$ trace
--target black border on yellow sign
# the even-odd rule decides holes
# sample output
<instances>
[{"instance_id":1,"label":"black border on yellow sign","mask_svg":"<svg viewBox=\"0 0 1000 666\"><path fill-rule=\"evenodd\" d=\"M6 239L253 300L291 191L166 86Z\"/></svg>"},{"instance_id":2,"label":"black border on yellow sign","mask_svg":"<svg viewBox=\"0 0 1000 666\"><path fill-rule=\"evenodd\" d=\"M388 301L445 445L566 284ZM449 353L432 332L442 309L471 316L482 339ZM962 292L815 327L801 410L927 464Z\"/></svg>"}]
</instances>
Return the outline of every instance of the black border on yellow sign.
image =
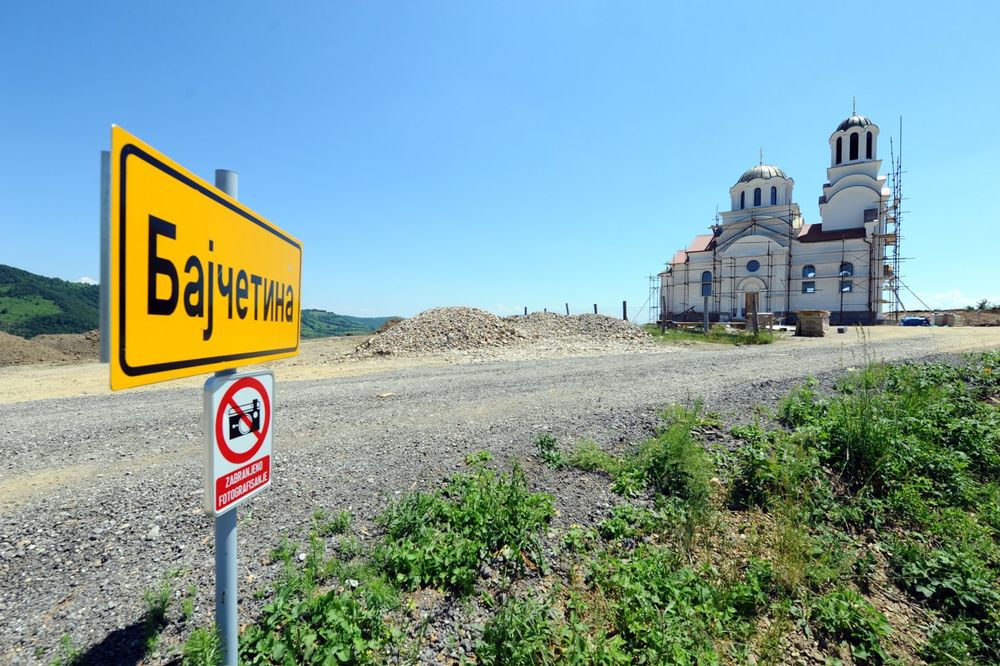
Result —
<instances>
[{"instance_id":1,"label":"black border on yellow sign","mask_svg":"<svg viewBox=\"0 0 1000 666\"><path fill-rule=\"evenodd\" d=\"M119 166L120 180L118 229L119 233L119 293L118 306L120 334L118 344L119 361L122 371L128 376L139 376L167 371L296 351L299 344L290 347L175 361L138 366L129 365L126 358L126 218L126 202L127 178L126 161L129 156L135 156L230 210L294 247L301 254L301 244L209 189L168 165L134 144L128 143L122 147ZM301 285L301 260L299 266Z\"/></svg>"}]
</instances>

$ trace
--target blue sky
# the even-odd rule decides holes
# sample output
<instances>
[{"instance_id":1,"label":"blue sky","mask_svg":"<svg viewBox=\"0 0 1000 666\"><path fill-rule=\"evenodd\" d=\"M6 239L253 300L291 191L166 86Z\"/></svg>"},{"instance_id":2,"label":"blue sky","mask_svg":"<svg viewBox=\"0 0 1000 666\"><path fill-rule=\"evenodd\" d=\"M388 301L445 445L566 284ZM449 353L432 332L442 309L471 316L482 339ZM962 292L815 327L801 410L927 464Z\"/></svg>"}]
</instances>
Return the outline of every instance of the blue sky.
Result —
<instances>
[{"instance_id":1,"label":"blue sky","mask_svg":"<svg viewBox=\"0 0 1000 666\"><path fill-rule=\"evenodd\" d=\"M996 186L1000 112L1000 3L875 3L463 2L187 2L17 3L7 8L0 26L0 147L0 262L69 280L98 276L99 152L109 147L111 123L120 125L210 181L216 167L239 171L241 201L305 241L302 304L354 315L410 315L438 305L471 305L505 314L529 309L618 311L626 299L634 315L648 299L648 276L712 223L715 210L728 205L728 189L759 155L795 178L795 196L808 222L819 222L818 199L829 158L827 139L857 98L857 110L881 125L880 154L887 158L902 115L905 210L903 280L933 306L965 305L985 297L998 303Z\"/></svg>"}]
</instances>

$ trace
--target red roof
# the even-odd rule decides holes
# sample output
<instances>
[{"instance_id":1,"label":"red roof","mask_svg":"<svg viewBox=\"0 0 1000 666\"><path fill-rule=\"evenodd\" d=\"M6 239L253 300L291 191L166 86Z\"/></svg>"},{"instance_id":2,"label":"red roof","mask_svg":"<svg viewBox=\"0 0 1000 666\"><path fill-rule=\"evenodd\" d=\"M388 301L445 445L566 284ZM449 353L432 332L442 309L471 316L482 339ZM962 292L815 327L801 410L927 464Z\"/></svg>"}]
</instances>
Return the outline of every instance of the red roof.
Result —
<instances>
[{"instance_id":1,"label":"red roof","mask_svg":"<svg viewBox=\"0 0 1000 666\"><path fill-rule=\"evenodd\" d=\"M680 250L676 252L671 261L671 264L682 264L687 262L687 254L685 250Z\"/></svg>"},{"instance_id":2,"label":"red roof","mask_svg":"<svg viewBox=\"0 0 1000 666\"><path fill-rule=\"evenodd\" d=\"M687 249L688 252L694 252L707 251L711 248L715 238L714 234L709 234L705 235L699 235L695 237Z\"/></svg>"},{"instance_id":3,"label":"red roof","mask_svg":"<svg viewBox=\"0 0 1000 666\"><path fill-rule=\"evenodd\" d=\"M804 224L798 233L797 240L801 242L815 242L865 238L866 233L864 228L854 228L841 230L823 231L821 222L818 224Z\"/></svg>"}]
</instances>

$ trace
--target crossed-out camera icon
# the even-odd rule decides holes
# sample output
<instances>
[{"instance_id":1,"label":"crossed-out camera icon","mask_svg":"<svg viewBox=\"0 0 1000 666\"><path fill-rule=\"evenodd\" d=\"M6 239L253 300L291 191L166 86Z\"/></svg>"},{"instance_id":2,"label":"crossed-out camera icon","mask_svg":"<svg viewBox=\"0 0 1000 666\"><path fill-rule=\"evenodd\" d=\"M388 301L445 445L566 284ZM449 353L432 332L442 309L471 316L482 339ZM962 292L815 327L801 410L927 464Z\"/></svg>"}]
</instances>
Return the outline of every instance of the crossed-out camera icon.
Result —
<instances>
[{"instance_id":1,"label":"crossed-out camera icon","mask_svg":"<svg viewBox=\"0 0 1000 666\"><path fill-rule=\"evenodd\" d=\"M227 411L229 431L229 439L231 440L260 430L260 401L255 398L252 402L244 405L236 405L235 408L231 408Z\"/></svg>"}]
</instances>

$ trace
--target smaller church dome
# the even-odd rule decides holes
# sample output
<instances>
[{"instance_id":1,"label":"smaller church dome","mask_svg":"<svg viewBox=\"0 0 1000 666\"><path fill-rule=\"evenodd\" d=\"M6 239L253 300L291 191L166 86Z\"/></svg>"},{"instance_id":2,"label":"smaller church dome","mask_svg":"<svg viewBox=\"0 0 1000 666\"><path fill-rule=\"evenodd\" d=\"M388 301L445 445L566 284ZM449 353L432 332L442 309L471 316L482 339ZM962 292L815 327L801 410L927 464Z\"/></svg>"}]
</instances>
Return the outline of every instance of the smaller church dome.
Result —
<instances>
[{"instance_id":1,"label":"smaller church dome","mask_svg":"<svg viewBox=\"0 0 1000 666\"><path fill-rule=\"evenodd\" d=\"M863 128L875 124L867 117L853 113L852 115L840 123L836 131L844 131L849 129L852 127L859 127Z\"/></svg>"},{"instance_id":2,"label":"smaller church dome","mask_svg":"<svg viewBox=\"0 0 1000 666\"><path fill-rule=\"evenodd\" d=\"M776 177L781 178L788 178L783 170L775 166L762 164L753 167L744 172L737 183L749 182L755 179L768 179Z\"/></svg>"}]
</instances>

